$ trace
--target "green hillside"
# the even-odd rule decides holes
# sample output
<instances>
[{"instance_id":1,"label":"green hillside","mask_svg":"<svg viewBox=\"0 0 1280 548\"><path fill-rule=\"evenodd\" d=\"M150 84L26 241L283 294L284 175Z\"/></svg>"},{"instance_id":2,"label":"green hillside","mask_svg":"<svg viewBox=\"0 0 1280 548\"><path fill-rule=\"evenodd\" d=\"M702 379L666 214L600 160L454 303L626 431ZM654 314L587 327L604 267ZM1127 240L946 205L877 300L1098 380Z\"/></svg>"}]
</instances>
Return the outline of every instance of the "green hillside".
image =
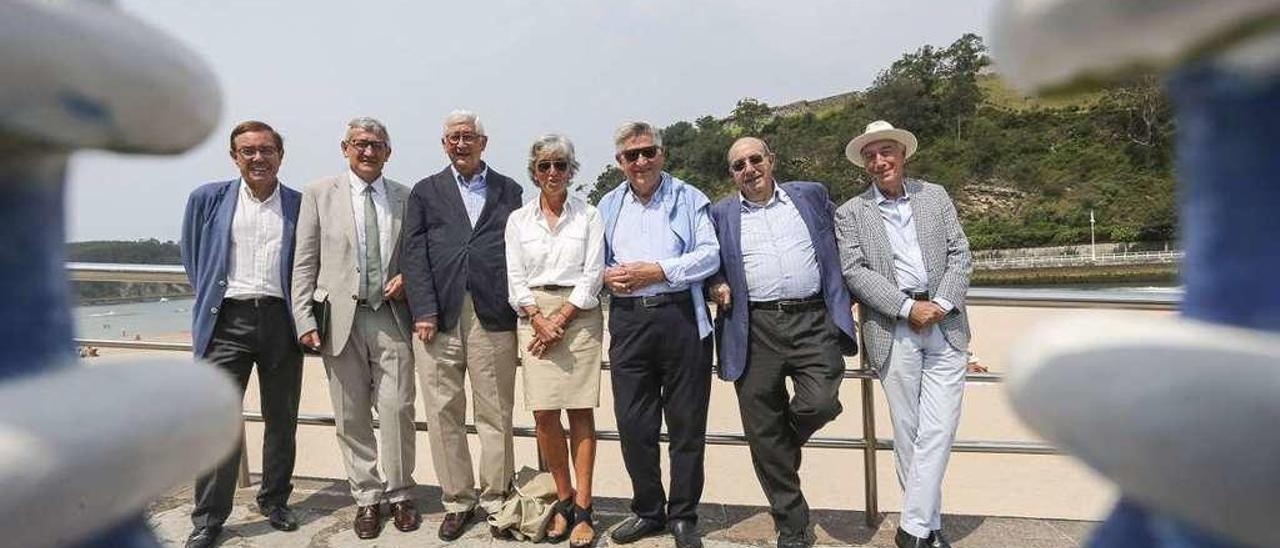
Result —
<instances>
[{"instance_id":1,"label":"green hillside","mask_svg":"<svg viewBox=\"0 0 1280 548\"><path fill-rule=\"evenodd\" d=\"M843 148L870 120L885 119L918 135L922 146L907 166L909 175L944 185L954 197L974 249L1088 243L1090 210L1096 211L1098 241L1170 240L1177 235L1172 167L1173 122L1170 106L1154 80L1141 80L1129 85L1066 98L1028 99L1005 85L991 71L982 39L969 33L945 48L926 46L895 61L865 90L774 108L748 97L740 101L727 119L705 116L692 122L680 121L663 129L669 171L718 198L734 192L724 153L738 136L753 135L764 138L779 156L778 179L825 181L838 204L865 189L870 179L843 157ZM613 166L600 174L590 195L594 201L622 180L622 173Z\"/></svg>"}]
</instances>

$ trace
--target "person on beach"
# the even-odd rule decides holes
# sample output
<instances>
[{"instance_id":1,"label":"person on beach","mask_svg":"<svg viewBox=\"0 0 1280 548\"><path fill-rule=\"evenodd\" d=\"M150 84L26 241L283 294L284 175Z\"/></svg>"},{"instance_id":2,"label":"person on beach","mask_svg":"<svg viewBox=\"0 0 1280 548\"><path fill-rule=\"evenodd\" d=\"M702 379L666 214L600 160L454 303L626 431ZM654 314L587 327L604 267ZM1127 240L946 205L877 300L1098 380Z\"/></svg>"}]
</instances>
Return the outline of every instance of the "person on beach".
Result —
<instances>
[{"instance_id":1,"label":"person on beach","mask_svg":"<svg viewBox=\"0 0 1280 548\"><path fill-rule=\"evenodd\" d=\"M602 333L603 325L598 296L604 264L603 224L596 208L568 192L568 186L579 167L572 142L562 135L545 135L534 141L529 153L528 172L541 194L510 215L505 230L507 275L509 302L520 316L518 331L526 409L534 413L538 445L544 466L553 475L559 500L547 529L546 541L558 542L568 537L573 548L593 545L596 536L592 516L592 484L596 447L593 409L599 405ZM568 415L569 441L567 446L560 411ZM576 491L570 473L570 458L576 482Z\"/></svg>"},{"instance_id":2,"label":"person on beach","mask_svg":"<svg viewBox=\"0 0 1280 548\"><path fill-rule=\"evenodd\" d=\"M863 342L868 364L878 372L890 408L898 479L904 491L903 509L895 540L901 548L950 547L941 530L941 485L959 420L970 334L964 305L971 271L971 254L951 199L940 185L905 177L905 162L917 149L917 137L884 121L874 121L845 147L847 160L865 169L873 183L865 192L851 199L837 209L835 225L844 278L855 299L861 302Z\"/></svg>"},{"instance_id":3,"label":"person on beach","mask_svg":"<svg viewBox=\"0 0 1280 548\"><path fill-rule=\"evenodd\" d=\"M727 153L731 174L740 192L712 205L711 215L720 245L721 270L713 279L710 292L718 307L716 326L720 378L733 381L756 475L767 497L777 531L779 548L806 547L814 543L809 528L809 508L800 487L799 468L803 445L816 431L840 414L839 390L844 368L842 353L856 354L855 331L849 296L840 271L840 259L832 226L834 207L823 184L810 182L778 183L774 178L775 156L763 140L746 136L736 141ZM786 382L789 377L795 388L795 397L788 396Z\"/></svg>"},{"instance_id":4,"label":"person on beach","mask_svg":"<svg viewBox=\"0 0 1280 548\"><path fill-rule=\"evenodd\" d=\"M438 534L442 540L453 541L464 533L477 505L490 514L498 512L509 491L513 470L512 412L516 366L516 315L508 302L504 234L508 216L522 205L521 188L513 179L494 171L481 158L488 140L482 122L473 112L458 110L444 119L441 143L451 163L441 171L418 182L412 190L405 211L401 265L414 325L414 349L428 428L431 456L441 487L445 513ZM463 383L470 378L475 422L481 447L478 496L465 424L467 401ZM507 533L490 528L493 535L504 538Z\"/></svg>"},{"instance_id":5,"label":"person on beach","mask_svg":"<svg viewBox=\"0 0 1280 548\"><path fill-rule=\"evenodd\" d=\"M264 428L262 477L257 498L258 508L275 530L295 531L299 523L287 504L291 491L296 448L295 436L302 375L302 352L295 335L289 303L295 231L301 199L299 192L283 185L277 177L284 153L283 138L268 123L247 120L232 128L229 153L241 176L234 180L204 184L191 193L185 210L180 248L183 265L194 292L192 340L194 356L220 368L235 378L243 395L256 363ZM240 449L227 456L213 471L197 479L194 489L193 528L185 547L206 548L214 545L231 510L239 471Z\"/></svg>"},{"instance_id":6,"label":"person on beach","mask_svg":"<svg viewBox=\"0 0 1280 548\"><path fill-rule=\"evenodd\" d=\"M701 191L663 171L665 156L660 134L646 122L627 122L615 132L615 158L627 178L598 202L605 226L605 285L611 293L609 329L612 390L623 458L633 489L632 514L610 533L613 543L627 544L669 528L678 548L701 547L696 512L703 488L705 438L711 376L712 328L703 292L703 281L719 269L719 248L708 212L711 203ZM662 487L658 434L665 418L669 436L670 500Z\"/></svg>"},{"instance_id":7,"label":"person on beach","mask_svg":"<svg viewBox=\"0 0 1280 548\"><path fill-rule=\"evenodd\" d=\"M395 528L404 532L418 529L421 520L410 494L415 457L414 400L416 396L409 316L399 269L399 235L409 188L383 176L383 168L392 152L387 128L378 120L363 117L350 120L339 146L349 166L345 172L309 183L304 189L298 226L293 275L293 316L301 344L321 354L327 375L330 396L336 419L336 433L352 496L358 504L353 527L359 539L377 538L382 527L382 501L387 501ZM380 443L375 437L372 410L376 408L381 431Z\"/></svg>"}]
</instances>

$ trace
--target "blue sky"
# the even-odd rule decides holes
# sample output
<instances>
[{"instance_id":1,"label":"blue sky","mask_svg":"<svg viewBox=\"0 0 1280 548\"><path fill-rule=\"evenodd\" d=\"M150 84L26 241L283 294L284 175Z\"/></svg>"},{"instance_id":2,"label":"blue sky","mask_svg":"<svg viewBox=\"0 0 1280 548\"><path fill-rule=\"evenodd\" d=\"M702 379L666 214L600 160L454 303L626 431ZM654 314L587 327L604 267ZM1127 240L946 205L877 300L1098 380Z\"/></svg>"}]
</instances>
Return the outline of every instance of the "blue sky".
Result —
<instances>
[{"instance_id":1,"label":"blue sky","mask_svg":"<svg viewBox=\"0 0 1280 548\"><path fill-rule=\"evenodd\" d=\"M237 177L226 151L226 136L237 121L254 118L269 122L286 137L286 151L280 179L293 188L345 169L338 146L346 120L360 115L380 118L390 128L393 150L386 175L409 185L445 166L439 141L441 120L451 109L466 108L479 113L490 136L486 157L492 167L526 184L526 198L534 195L523 167L528 145L540 134L559 131L575 141L582 166L577 181L590 183L612 159L611 133L623 120L642 119L661 126L706 115L725 116L743 96L778 105L864 88L894 59L925 44L946 46L967 31L985 35L993 0L950 2L906 0L896 2L712 0L603 1L599 0L436 2L400 1L333 2L120 0L118 7L182 39L205 58L221 81L223 104L220 126L201 145L179 156L162 157L80 152L73 157L70 174L68 240L159 238L177 240L186 195L200 183Z\"/></svg>"}]
</instances>

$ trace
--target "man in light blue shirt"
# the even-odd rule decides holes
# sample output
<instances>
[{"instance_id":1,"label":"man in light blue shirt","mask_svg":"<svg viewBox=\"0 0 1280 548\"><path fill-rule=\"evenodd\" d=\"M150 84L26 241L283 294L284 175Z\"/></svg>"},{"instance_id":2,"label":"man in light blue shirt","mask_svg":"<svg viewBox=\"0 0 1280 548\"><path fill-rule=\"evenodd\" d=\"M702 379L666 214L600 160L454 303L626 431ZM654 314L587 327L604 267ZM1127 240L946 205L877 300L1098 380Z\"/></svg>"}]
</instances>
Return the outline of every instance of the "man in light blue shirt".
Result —
<instances>
[{"instance_id":1,"label":"man in light blue shirt","mask_svg":"<svg viewBox=\"0 0 1280 548\"><path fill-rule=\"evenodd\" d=\"M605 286L612 294L610 316L612 386L624 460L633 485L632 516L611 532L614 543L626 544L669 528L680 548L702 546L696 530L697 509L703 486L703 463L712 356L711 325L701 282L719 269L719 248L708 213L710 202L701 191L663 171L665 157L659 133L646 122L628 122L615 133L616 158L628 179L604 196L598 205L605 225ZM659 435L664 418L668 427L671 480L669 501L661 483Z\"/></svg>"},{"instance_id":2,"label":"man in light blue shirt","mask_svg":"<svg viewBox=\"0 0 1280 548\"><path fill-rule=\"evenodd\" d=\"M842 352L856 352L849 294L844 284L832 224L833 205L823 184L800 181L779 184L774 178L775 156L762 139L747 137L737 140L728 152L729 170L740 192L713 205L711 213L720 243L721 268L710 289L718 305L716 327L720 378L733 382L755 472L768 500L778 535L778 548L807 548L814 541L809 529L809 508L801 489L798 469L804 444L815 432L840 414L839 390L844 368ZM789 395L787 379L795 389Z\"/></svg>"}]
</instances>

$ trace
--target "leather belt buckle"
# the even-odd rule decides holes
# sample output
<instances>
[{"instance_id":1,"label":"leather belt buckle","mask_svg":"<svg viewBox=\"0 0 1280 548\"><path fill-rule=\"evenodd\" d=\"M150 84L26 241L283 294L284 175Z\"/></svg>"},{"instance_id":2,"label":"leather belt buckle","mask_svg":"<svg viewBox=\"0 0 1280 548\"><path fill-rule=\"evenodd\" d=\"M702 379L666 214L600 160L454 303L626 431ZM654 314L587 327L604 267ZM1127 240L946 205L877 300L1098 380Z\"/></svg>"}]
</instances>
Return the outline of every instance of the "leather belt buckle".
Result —
<instances>
[{"instance_id":1,"label":"leather belt buckle","mask_svg":"<svg viewBox=\"0 0 1280 548\"><path fill-rule=\"evenodd\" d=\"M667 303L670 299L660 294L661 295L647 296L641 296L638 301L641 306L645 308L652 308L660 306Z\"/></svg>"}]
</instances>

